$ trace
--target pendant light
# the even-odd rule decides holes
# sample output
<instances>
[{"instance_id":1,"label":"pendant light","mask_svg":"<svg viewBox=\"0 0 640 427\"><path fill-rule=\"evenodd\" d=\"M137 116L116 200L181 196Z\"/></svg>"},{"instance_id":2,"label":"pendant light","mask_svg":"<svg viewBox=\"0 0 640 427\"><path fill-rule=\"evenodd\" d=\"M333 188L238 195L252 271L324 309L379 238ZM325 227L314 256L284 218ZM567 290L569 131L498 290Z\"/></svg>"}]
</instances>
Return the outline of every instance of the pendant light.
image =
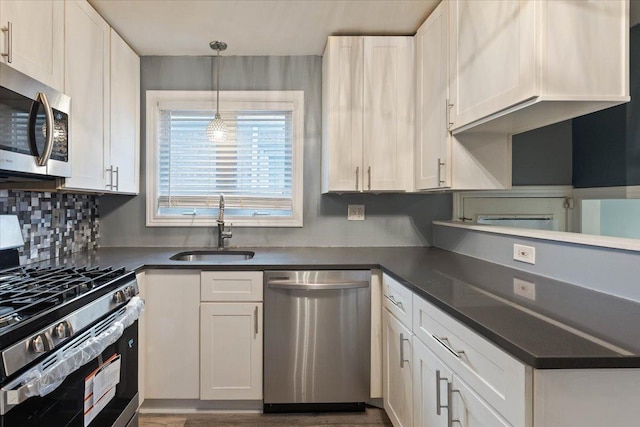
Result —
<instances>
[{"instance_id":1,"label":"pendant light","mask_svg":"<svg viewBox=\"0 0 640 427\"><path fill-rule=\"evenodd\" d=\"M216 75L217 79L216 84L216 112L213 120L208 124L206 132L208 140L215 143L226 142L228 135L228 129L223 119L221 118L219 110L219 91L220 87L219 82L220 72L219 74L220 52L226 50L227 44L221 41L212 41L209 45L211 49L217 51L216 64Z\"/></svg>"}]
</instances>

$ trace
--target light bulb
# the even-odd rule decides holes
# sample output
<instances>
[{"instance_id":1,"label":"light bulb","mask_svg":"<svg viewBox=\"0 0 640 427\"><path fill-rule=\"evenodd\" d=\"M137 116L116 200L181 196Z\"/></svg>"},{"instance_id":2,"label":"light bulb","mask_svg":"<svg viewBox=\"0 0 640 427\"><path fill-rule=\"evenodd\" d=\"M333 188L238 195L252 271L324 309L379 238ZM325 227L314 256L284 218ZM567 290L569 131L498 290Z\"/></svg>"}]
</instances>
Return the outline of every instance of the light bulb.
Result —
<instances>
[{"instance_id":1,"label":"light bulb","mask_svg":"<svg viewBox=\"0 0 640 427\"><path fill-rule=\"evenodd\" d=\"M228 136L228 129L225 122L222 119L219 113L216 113L214 119L208 124L206 132L209 141L218 143L226 141Z\"/></svg>"}]
</instances>

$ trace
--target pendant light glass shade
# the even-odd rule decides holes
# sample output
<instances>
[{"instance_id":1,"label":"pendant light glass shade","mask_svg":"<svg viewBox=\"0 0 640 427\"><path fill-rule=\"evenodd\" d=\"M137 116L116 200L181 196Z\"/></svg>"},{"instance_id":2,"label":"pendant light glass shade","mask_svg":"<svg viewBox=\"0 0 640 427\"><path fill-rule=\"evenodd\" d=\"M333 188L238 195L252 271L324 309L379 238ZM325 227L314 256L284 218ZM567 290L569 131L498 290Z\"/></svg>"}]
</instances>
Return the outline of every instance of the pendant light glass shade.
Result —
<instances>
[{"instance_id":1,"label":"pendant light glass shade","mask_svg":"<svg viewBox=\"0 0 640 427\"><path fill-rule=\"evenodd\" d=\"M217 111L215 117L208 125L206 131L208 140L212 142L219 143L227 141L228 135L228 129L226 124Z\"/></svg>"},{"instance_id":2,"label":"pendant light glass shade","mask_svg":"<svg viewBox=\"0 0 640 427\"><path fill-rule=\"evenodd\" d=\"M217 79L216 84L216 112L213 120L208 125L206 131L207 137L210 142L218 143L225 142L228 137L228 129L226 124L219 113L219 79L220 75L219 71L220 55L220 51L226 50L227 46L226 42L216 41L212 41L210 44L210 48L217 51L216 68L216 75Z\"/></svg>"}]
</instances>

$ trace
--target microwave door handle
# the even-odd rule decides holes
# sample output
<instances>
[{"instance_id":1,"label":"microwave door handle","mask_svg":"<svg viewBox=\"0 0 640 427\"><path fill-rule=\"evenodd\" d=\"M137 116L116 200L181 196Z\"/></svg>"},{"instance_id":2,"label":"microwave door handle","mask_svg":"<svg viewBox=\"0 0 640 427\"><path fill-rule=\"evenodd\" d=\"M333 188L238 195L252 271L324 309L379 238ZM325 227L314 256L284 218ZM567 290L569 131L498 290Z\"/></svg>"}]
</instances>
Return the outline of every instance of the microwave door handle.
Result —
<instances>
[{"instance_id":1,"label":"microwave door handle","mask_svg":"<svg viewBox=\"0 0 640 427\"><path fill-rule=\"evenodd\" d=\"M53 131L54 125L53 112L48 101L46 94L39 92L32 104L29 115L29 144L32 155L36 157L36 162L38 166L45 166L50 158L53 147ZM38 131L36 128L36 119L40 103L44 106L46 123L46 131L45 135L46 139L44 150L41 154L39 151L36 142L36 135Z\"/></svg>"},{"instance_id":2,"label":"microwave door handle","mask_svg":"<svg viewBox=\"0 0 640 427\"><path fill-rule=\"evenodd\" d=\"M39 166L45 166L49 160L52 152L54 139L54 122L53 111L50 105L47 97L45 93L39 92L36 101L40 101L43 105L45 110L46 122L46 142L44 152L38 159L37 162Z\"/></svg>"}]
</instances>

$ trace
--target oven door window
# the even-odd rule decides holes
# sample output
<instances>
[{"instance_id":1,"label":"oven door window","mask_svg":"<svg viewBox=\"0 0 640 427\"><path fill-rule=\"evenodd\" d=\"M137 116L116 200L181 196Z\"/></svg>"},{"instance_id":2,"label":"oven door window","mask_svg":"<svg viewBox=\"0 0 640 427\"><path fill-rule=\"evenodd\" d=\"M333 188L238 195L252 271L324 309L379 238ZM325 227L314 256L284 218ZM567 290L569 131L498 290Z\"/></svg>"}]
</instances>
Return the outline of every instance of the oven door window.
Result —
<instances>
[{"instance_id":1,"label":"oven door window","mask_svg":"<svg viewBox=\"0 0 640 427\"><path fill-rule=\"evenodd\" d=\"M72 374L53 392L43 397L35 397L27 400L0 417L0 427L85 427L85 379L93 373L102 365L102 361L107 361L115 355L120 355L121 359L120 380L116 388L115 396L106 406L90 423L87 427L111 427L123 411L136 395L138 390L138 340L137 321L127 328L117 342L110 346L102 353L101 358L93 360Z\"/></svg>"}]
</instances>

